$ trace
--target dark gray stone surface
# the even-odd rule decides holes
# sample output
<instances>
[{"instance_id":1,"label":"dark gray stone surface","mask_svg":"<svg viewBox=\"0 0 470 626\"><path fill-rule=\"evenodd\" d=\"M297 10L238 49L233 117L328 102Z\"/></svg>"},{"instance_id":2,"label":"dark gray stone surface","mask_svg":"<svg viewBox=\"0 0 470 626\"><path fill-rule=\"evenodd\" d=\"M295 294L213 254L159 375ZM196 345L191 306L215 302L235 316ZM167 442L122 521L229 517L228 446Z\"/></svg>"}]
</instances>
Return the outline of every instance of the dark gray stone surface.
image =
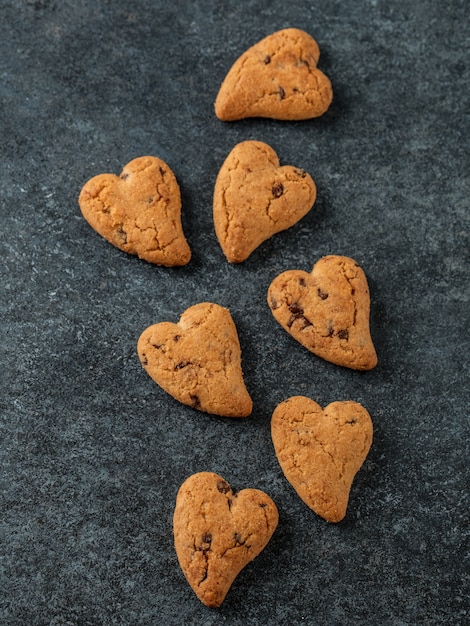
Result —
<instances>
[{"instance_id":1,"label":"dark gray stone surface","mask_svg":"<svg viewBox=\"0 0 470 626\"><path fill-rule=\"evenodd\" d=\"M0 623L5 625L302 624L468 624L469 348L469 141L468 4L463 0L277 1L0 0L1 415L0 448L1 472ZM220 610L202 606L185 582L173 550L171 521L177 488L190 473L205 470L220 472L235 488L263 488L279 504L280 525L267 549L239 575ZM238 421L207 416L177 403L154 384L140 366L135 347L140 332L150 323L176 319L187 306L207 300L229 307L239 331L247 386L255 403L252 417ZM354 484L346 520L330 526L305 507L282 476L270 441L269 418L277 403L294 394L304 394L325 405L334 400L356 399L370 411L376 429L373 447ZM309 270L317 259L328 253L350 255L366 270L372 294L372 332L379 356L378 368L361 374L323 362L297 344L276 324L265 302L266 287L279 272L296 268ZM182 188L184 228L194 256L186 268L161 269L122 253L95 234L81 217L76 199L85 180L101 172L119 173L124 163L146 153L162 158L171 166ZM213 232L211 208L213 184L219 167L235 143L250 138L269 142L283 161L309 170L319 186L316 207L296 226L265 243L241 266L226 264ZM217 90L232 62L249 46L271 32L290 25L306 29L318 40L322 51L320 66L331 78L335 95L331 110L320 120L297 123L251 120L223 125L212 112Z\"/></svg>"}]
</instances>

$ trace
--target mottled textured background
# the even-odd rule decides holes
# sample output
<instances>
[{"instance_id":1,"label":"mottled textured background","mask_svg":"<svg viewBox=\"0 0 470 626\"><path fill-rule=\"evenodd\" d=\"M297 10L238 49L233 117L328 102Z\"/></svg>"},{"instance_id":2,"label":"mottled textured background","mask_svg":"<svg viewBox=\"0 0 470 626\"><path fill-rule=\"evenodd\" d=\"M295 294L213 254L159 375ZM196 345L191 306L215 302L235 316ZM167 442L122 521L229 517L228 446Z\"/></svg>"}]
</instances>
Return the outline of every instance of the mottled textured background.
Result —
<instances>
[{"instance_id":1,"label":"mottled textured background","mask_svg":"<svg viewBox=\"0 0 470 626\"><path fill-rule=\"evenodd\" d=\"M256 1L177 0L0 0L1 430L0 623L8 626L321 624L464 625L469 618L469 430L468 407L469 375L469 35L468 4L463 0ZM190 590L175 559L171 525L176 490L190 472L217 471L236 488L253 487L265 490L278 504L281 522L268 548L239 575L220 610L206 609ZM205 300L229 307L239 332L246 383L255 403L252 417L240 421L208 416L177 403L151 381L136 357L136 340L146 325L165 320L176 321L184 308ZM375 429L372 449L354 484L346 520L329 526L305 506L285 480L275 458L269 428L271 413L278 402L300 393L322 404L349 399L361 402L371 413ZM278 326L265 303L267 287L277 274L288 269L310 270L316 260L328 253L352 256L367 272L372 296L371 328L380 363L366 374L340 368L311 355ZM159 268L122 253L97 235L82 218L76 199L85 180L101 172L119 173L124 163L148 153L167 161L182 187L184 229L193 252L191 264L179 269ZM264 243L243 265L229 266L218 245L212 225L212 192L218 169L233 145L248 138L268 142L283 162L306 169L317 182L318 198L313 210L298 225ZM322 51L320 66L332 79L335 100L324 118L298 123L253 120L224 124L212 112L218 88L232 62L249 46L277 29L300 26L316 38Z\"/></svg>"}]
</instances>

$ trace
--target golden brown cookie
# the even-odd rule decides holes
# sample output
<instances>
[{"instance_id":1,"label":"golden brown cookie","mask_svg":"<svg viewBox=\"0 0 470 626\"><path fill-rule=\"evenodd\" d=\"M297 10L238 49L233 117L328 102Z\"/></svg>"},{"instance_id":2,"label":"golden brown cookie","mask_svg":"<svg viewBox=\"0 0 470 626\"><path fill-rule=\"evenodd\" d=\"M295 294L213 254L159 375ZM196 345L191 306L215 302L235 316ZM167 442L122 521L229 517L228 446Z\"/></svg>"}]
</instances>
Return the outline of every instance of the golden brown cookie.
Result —
<instances>
[{"instance_id":1,"label":"golden brown cookie","mask_svg":"<svg viewBox=\"0 0 470 626\"><path fill-rule=\"evenodd\" d=\"M228 309L212 303L200 303L189 308L182 314L179 323L163 322L152 325L143 332L138 341L137 349L139 357L144 368L154 381L178 401L204 412L221 416L234 417L246 417L252 412L252 402L244 383L241 365L241 350L235 325Z\"/></svg>"},{"instance_id":2,"label":"golden brown cookie","mask_svg":"<svg viewBox=\"0 0 470 626\"><path fill-rule=\"evenodd\" d=\"M236 145L227 157L220 170L215 184L213 204L213 215L216 234L223 251L228 261L234 263L242 262L263 242L275 234L292 226L308 213L316 200L316 186L310 175L303 170L289 165L281 166L277 155L268 144L258 141L245 141Z\"/></svg>"},{"instance_id":3,"label":"golden brown cookie","mask_svg":"<svg viewBox=\"0 0 470 626\"><path fill-rule=\"evenodd\" d=\"M371 370L377 363L376 352L371 338L369 326L370 302L369 290L366 277L363 271L353 259L342 256L330 255L322 258L315 264L311 273L299 270L286 271L275 278L268 289L268 303L275 318L285 330L310 351L324 359L338 365L358 370Z\"/></svg>"},{"instance_id":4,"label":"golden brown cookie","mask_svg":"<svg viewBox=\"0 0 470 626\"><path fill-rule=\"evenodd\" d=\"M287 479L307 506L329 522L340 522L345 516L352 482L367 456L372 443L373 427L369 413L360 404L350 401L331 403L323 410L317 403L307 397L296 396L288 399L278 405L273 413L271 423L271 432L276 454L281 467Z\"/></svg>"},{"instance_id":5,"label":"golden brown cookie","mask_svg":"<svg viewBox=\"0 0 470 626\"><path fill-rule=\"evenodd\" d=\"M221 86L215 102L215 113L221 121L231 121L251 117L264 117L282 120L302 120L318 117L325 113L329 107L333 96L331 82L317 67L320 54L317 42L307 32L294 28L289 28L271 34L247 50L234 64L229 71Z\"/></svg>"},{"instance_id":6,"label":"golden brown cookie","mask_svg":"<svg viewBox=\"0 0 470 626\"><path fill-rule=\"evenodd\" d=\"M210 607L220 606L239 572L260 553L267 545L278 524L278 513L276 505L268 495L258 489L245 489L235 493L227 482L219 475L209 472L201 472L191 476L183 483L178 492L174 514L174 542L179 563L189 584L202 603Z\"/></svg>"},{"instance_id":7,"label":"golden brown cookie","mask_svg":"<svg viewBox=\"0 0 470 626\"><path fill-rule=\"evenodd\" d=\"M152 263L165 266L182 266L189 262L191 255L190 249L183 233L181 221L181 203L180 190L173 172L165 162L153 156L143 156L133 160L126 165L119 177L113 174L101 174L94 177L85 184L79 196L79 204L83 215L89 224L103 237L122 251L135 255Z\"/></svg>"}]
</instances>

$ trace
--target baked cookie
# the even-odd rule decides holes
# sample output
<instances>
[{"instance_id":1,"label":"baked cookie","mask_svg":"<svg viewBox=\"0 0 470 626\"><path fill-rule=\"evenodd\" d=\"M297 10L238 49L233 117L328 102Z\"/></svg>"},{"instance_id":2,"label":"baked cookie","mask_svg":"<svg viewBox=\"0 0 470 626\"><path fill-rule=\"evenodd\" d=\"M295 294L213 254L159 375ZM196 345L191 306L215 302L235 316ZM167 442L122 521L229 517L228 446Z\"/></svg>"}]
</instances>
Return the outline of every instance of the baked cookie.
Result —
<instances>
[{"instance_id":1,"label":"baked cookie","mask_svg":"<svg viewBox=\"0 0 470 626\"><path fill-rule=\"evenodd\" d=\"M103 237L122 251L135 255L152 263L165 266L182 266L189 262L191 255L190 249L183 233L181 221L181 203L180 190L174 174L166 163L160 159L150 156L143 156L133 160L126 165L119 177L113 174L101 174L94 177L85 184L79 196L79 204L83 215L89 224Z\"/></svg>"},{"instance_id":2,"label":"baked cookie","mask_svg":"<svg viewBox=\"0 0 470 626\"><path fill-rule=\"evenodd\" d=\"M278 405L273 413L271 423L271 432L276 454L281 467L287 479L307 506L329 522L340 522L345 516L352 482L367 456L372 443L373 427L369 413L360 404L350 401L331 403L323 410L317 403L307 397L296 396L288 399Z\"/></svg>"},{"instance_id":3,"label":"baked cookie","mask_svg":"<svg viewBox=\"0 0 470 626\"><path fill-rule=\"evenodd\" d=\"M234 64L229 71L221 86L215 102L215 114L221 121L232 121L250 117L264 117L282 120L301 120L318 117L325 113L330 106L333 96L331 82L317 67L320 54L317 42L307 32L294 28L289 28L271 34L247 50Z\"/></svg>"},{"instance_id":4,"label":"baked cookie","mask_svg":"<svg viewBox=\"0 0 470 626\"><path fill-rule=\"evenodd\" d=\"M164 322L155 324L145 329L138 341L137 349L140 360L144 368L154 381L178 401L204 412L221 416L234 417L246 417L252 412L252 402L244 383L241 365L241 350L235 325L228 309L212 303L200 303L189 308L182 314L178 323Z\"/></svg>"},{"instance_id":5,"label":"baked cookie","mask_svg":"<svg viewBox=\"0 0 470 626\"><path fill-rule=\"evenodd\" d=\"M177 495L173 521L175 549L180 566L189 584L202 603L210 607L220 606L239 572L261 552L268 543L278 524L278 513L276 505L268 495L258 489L245 489L235 493L226 481L219 475L209 472L202 472L190 476L181 486Z\"/></svg>"},{"instance_id":6,"label":"baked cookie","mask_svg":"<svg viewBox=\"0 0 470 626\"><path fill-rule=\"evenodd\" d=\"M213 204L213 215L216 234L223 251L228 261L234 263L242 262L263 242L276 233L288 228L300 220L312 207L316 198L316 186L310 175L303 170L289 165L281 166L277 155L269 145L259 141L243 141L235 146L226 159L220 170L215 184Z\"/></svg>"},{"instance_id":7,"label":"baked cookie","mask_svg":"<svg viewBox=\"0 0 470 626\"><path fill-rule=\"evenodd\" d=\"M363 271L353 259L342 256L330 255L322 258L315 264L311 273L299 270L286 271L275 278L268 289L268 303L275 318L285 330L310 351L324 359L338 365L358 370L370 370L377 365L377 356L371 337L369 327L370 301L369 291L366 277Z\"/></svg>"}]
</instances>

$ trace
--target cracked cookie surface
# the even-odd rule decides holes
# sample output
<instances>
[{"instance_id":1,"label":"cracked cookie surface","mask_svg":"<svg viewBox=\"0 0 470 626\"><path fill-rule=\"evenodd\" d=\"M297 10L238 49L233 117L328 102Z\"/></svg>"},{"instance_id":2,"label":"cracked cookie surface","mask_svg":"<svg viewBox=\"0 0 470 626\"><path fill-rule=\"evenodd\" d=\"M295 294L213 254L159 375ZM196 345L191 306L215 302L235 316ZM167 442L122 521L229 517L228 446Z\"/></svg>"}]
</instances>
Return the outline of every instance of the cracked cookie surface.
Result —
<instances>
[{"instance_id":1,"label":"cracked cookie surface","mask_svg":"<svg viewBox=\"0 0 470 626\"><path fill-rule=\"evenodd\" d=\"M213 209L214 224L217 238L228 261L234 263L242 262L262 243L275 234L292 226L309 212L316 200L316 186L310 175L302 169L289 165L281 166L276 152L267 144L259 141L248 140L237 144L226 158L217 177L214 190Z\"/></svg>"},{"instance_id":2,"label":"cracked cookie surface","mask_svg":"<svg viewBox=\"0 0 470 626\"><path fill-rule=\"evenodd\" d=\"M377 355L371 338L369 325L370 299L368 284L364 271L352 258L342 256L330 255L322 258L315 264L311 273L299 270L292 270L284 272L275 278L268 289L268 303L275 318L283 328L305 347L318 356L335 364L357 370L370 370L377 365Z\"/></svg>"},{"instance_id":3,"label":"cracked cookie surface","mask_svg":"<svg viewBox=\"0 0 470 626\"><path fill-rule=\"evenodd\" d=\"M338 522L345 518L352 481L366 458L372 443L373 429L372 421L366 409L356 402L348 401L331 403L324 409L311 399L301 396L294 396L279 404L273 413L271 423L271 433L276 455L286 478L307 506L329 522Z\"/></svg>"},{"instance_id":4,"label":"cracked cookie surface","mask_svg":"<svg viewBox=\"0 0 470 626\"><path fill-rule=\"evenodd\" d=\"M211 472L200 472L189 477L181 486L177 495L173 521L175 547L179 563L189 584L201 602L210 607L219 607L239 572L261 552L268 543L278 524L278 513L276 505L266 493L257 489L244 489L236 493L221 476Z\"/></svg>"},{"instance_id":5,"label":"cracked cookie surface","mask_svg":"<svg viewBox=\"0 0 470 626\"><path fill-rule=\"evenodd\" d=\"M119 177L113 174L99 174L88 181L83 187L79 196L79 205L85 220L105 239L121 250L155 264L166 266L182 266L189 262L191 255L190 249L183 233L181 221L181 199L179 186L172 171L166 163L157 157L145 156L134 159L125 166Z\"/></svg>"},{"instance_id":6,"label":"cracked cookie surface","mask_svg":"<svg viewBox=\"0 0 470 626\"><path fill-rule=\"evenodd\" d=\"M138 340L137 351L143 367L155 382L177 400L198 410L212 414L229 417L246 417L252 412L252 401L244 382L241 364L241 351L237 331L229 310L214 303L199 303L189 308L182 314L178 323L163 322L152 325L143 332Z\"/></svg>"},{"instance_id":7,"label":"cracked cookie surface","mask_svg":"<svg viewBox=\"0 0 470 626\"><path fill-rule=\"evenodd\" d=\"M320 116L326 112L331 103L333 95L331 83L327 76L317 68L320 52L317 42L308 34L300 29L288 28L274 33L263 39L243 53L230 69L221 86L215 102L215 114L223 121L232 121L250 117L265 117L282 120L303 120Z\"/></svg>"}]
</instances>

